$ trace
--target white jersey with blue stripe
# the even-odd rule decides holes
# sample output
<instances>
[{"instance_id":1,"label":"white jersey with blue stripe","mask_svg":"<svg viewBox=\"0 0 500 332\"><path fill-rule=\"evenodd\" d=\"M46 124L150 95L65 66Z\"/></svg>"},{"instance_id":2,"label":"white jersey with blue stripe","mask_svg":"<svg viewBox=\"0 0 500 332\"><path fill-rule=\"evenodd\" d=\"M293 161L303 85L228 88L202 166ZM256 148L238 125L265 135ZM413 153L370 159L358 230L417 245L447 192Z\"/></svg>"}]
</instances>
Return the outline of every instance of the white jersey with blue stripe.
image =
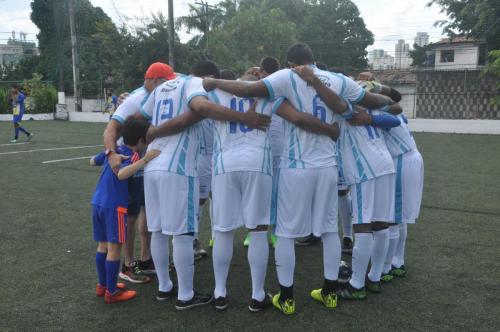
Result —
<instances>
[{"instance_id":1,"label":"white jersey with blue stripe","mask_svg":"<svg viewBox=\"0 0 500 332\"><path fill-rule=\"evenodd\" d=\"M337 152L336 143L329 137L309 132L299 128L288 121L284 121L284 146L281 161L280 168L321 168L335 166L337 163L336 159ZM330 124L334 123L334 114L323 102L314 88L309 85L290 69L283 69L263 79L271 99L285 97L299 112L305 112L317 117L323 122ZM342 75L320 70L313 65L314 73L321 79L324 84L346 100L355 103L364 97L364 90L352 80Z\"/></svg>"},{"instance_id":2,"label":"white jersey with blue stripe","mask_svg":"<svg viewBox=\"0 0 500 332\"><path fill-rule=\"evenodd\" d=\"M208 155L212 154L213 150L214 123L215 122L211 119L205 119L200 122L200 153L203 154L208 154Z\"/></svg>"},{"instance_id":3,"label":"white jersey with blue stripe","mask_svg":"<svg viewBox=\"0 0 500 332\"><path fill-rule=\"evenodd\" d=\"M393 157L396 157L403 154L417 150L417 147L408 125L408 121L404 115L402 114L398 115L402 125L383 131L388 150Z\"/></svg>"},{"instance_id":4,"label":"white jersey with blue stripe","mask_svg":"<svg viewBox=\"0 0 500 332\"><path fill-rule=\"evenodd\" d=\"M395 173L392 157L387 147L382 129L374 127L370 125L360 126L353 126L340 116L336 116L341 128L340 136L337 142L339 155L340 169L339 173L341 178L338 182L347 185L351 185L362 182L388 174ZM375 114L377 112L368 110L368 112Z\"/></svg>"},{"instance_id":5,"label":"white jersey with blue stripe","mask_svg":"<svg viewBox=\"0 0 500 332\"><path fill-rule=\"evenodd\" d=\"M249 128L243 123L220 121L214 121L214 141L212 163L212 171L213 175L217 175L235 171L250 171L259 172L272 175L272 157L270 143L268 133L260 130ZM240 112L246 112L254 102L257 102L256 112L270 116L275 108L279 106L282 101L271 101L267 99L240 98L218 89L209 92L209 99L213 102Z\"/></svg>"},{"instance_id":6,"label":"white jersey with blue stripe","mask_svg":"<svg viewBox=\"0 0 500 332\"><path fill-rule=\"evenodd\" d=\"M133 116L135 113L139 113L142 107L148 98L149 94L147 90L143 86L130 93L130 94L117 109L114 113L111 118L117 121L122 124L125 122L128 117Z\"/></svg>"},{"instance_id":7,"label":"white jersey with blue stripe","mask_svg":"<svg viewBox=\"0 0 500 332\"><path fill-rule=\"evenodd\" d=\"M154 126L158 126L167 121L189 111L189 104L192 98L199 96L207 96L206 92L203 88L201 78L189 76L180 76L175 79L165 82L158 86L150 95L141 110L141 114L150 120ZM175 135L157 138L149 145L148 150L154 149L158 149L162 151L158 157L149 162L145 168L145 172L154 171L166 171L181 175L197 177L197 161L199 153L200 136L199 138L200 124L196 124Z\"/></svg>"}]
</instances>

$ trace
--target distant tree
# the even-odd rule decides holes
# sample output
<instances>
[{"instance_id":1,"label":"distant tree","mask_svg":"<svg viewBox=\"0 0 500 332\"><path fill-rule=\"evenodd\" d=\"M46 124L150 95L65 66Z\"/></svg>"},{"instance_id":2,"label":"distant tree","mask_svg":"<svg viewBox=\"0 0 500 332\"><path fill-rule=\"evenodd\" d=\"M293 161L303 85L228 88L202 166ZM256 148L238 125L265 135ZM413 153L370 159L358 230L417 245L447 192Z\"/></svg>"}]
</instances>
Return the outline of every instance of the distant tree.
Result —
<instances>
[{"instance_id":1,"label":"distant tree","mask_svg":"<svg viewBox=\"0 0 500 332\"><path fill-rule=\"evenodd\" d=\"M489 50L495 50L500 49L500 5L498 0L432 0L428 3L428 7L434 4L440 6L442 11L448 15L449 19L436 22L436 25L443 27L443 31L451 36L460 35L468 35L478 39L485 39Z\"/></svg>"},{"instance_id":2,"label":"distant tree","mask_svg":"<svg viewBox=\"0 0 500 332\"><path fill-rule=\"evenodd\" d=\"M498 80L496 86L499 91L500 91L500 50L494 50L489 53L490 59L490 61L485 69L485 73L490 74L496 76ZM496 104L500 105L500 95L498 95L494 97L493 102Z\"/></svg>"},{"instance_id":3,"label":"distant tree","mask_svg":"<svg viewBox=\"0 0 500 332\"><path fill-rule=\"evenodd\" d=\"M412 62L411 66L414 67L425 67L430 66L434 63L433 59L428 56L432 44L428 44L428 45L422 47L416 44L413 45L413 50L410 50L410 57L412 58Z\"/></svg>"}]
</instances>

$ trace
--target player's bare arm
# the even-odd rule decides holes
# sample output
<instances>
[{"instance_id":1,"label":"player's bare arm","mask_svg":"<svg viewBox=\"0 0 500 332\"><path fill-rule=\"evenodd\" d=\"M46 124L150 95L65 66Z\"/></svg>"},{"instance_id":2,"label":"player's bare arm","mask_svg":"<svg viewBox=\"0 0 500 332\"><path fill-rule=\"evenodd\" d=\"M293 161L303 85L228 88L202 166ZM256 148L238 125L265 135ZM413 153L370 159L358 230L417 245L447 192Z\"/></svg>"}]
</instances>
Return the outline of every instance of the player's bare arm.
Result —
<instances>
[{"instance_id":1,"label":"player's bare arm","mask_svg":"<svg viewBox=\"0 0 500 332\"><path fill-rule=\"evenodd\" d=\"M161 151L159 150L154 149L149 151L144 155L144 157L139 160L138 161L119 170L117 176L119 180L124 180L130 178L140 170L145 167L146 164L153 159L160 155Z\"/></svg>"},{"instance_id":2,"label":"player's bare arm","mask_svg":"<svg viewBox=\"0 0 500 332\"><path fill-rule=\"evenodd\" d=\"M292 123L298 127L309 132L330 137L334 140L338 138L340 131L339 126L335 123L331 125L326 123L321 122L318 118L304 112L300 112L295 109L292 104L285 100L280 106L277 110L276 113L281 117Z\"/></svg>"},{"instance_id":3,"label":"player's bare arm","mask_svg":"<svg viewBox=\"0 0 500 332\"><path fill-rule=\"evenodd\" d=\"M247 81L241 81L225 80L209 78L205 78L203 81L203 86L206 91L210 91L218 88L222 90L237 96L242 97L268 97L269 93L266 86L263 81L255 81L251 82Z\"/></svg>"},{"instance_id":4,"label":"player's bare arm","mask_svg":"<svg viewBox=\"0 0 500 332\"><path fill-rule=\"evenodd\" d=\"M179 133L196 123L202 120L204 117L197 113L192 111L186 112L177 117L171 119L163 123L159 127L150 126L148 131L146 137L147 142L150 142L159 137L171 136Z\"/></svg>"},{"instance_id":5,"label":"player's bare arm","mask_svg":"<svg viewBox=\"0 0 500 332\"><path fill-rule=\"evenodd\" d=\"M293 68L293 71L298 74L301 78L312 86L318 93L325 104L332 110L336 113L341 114L345 112L348 108L348 104L333 91L326 86L322 82L314 73L313 69L308 66L300 66Z\"/></svg>"},{"instance_id":6,"label":"player's bare arm","mask_svg":"<svg viewBox=\"0 0 500 332\"><path fill-rule=\"evenodd\" d=\"M206 97L199 96L192 99L189 105L192 110L204 117L214 119L214 120L240 122L248 126L248 127L265 131L270 126L271 118L255 112L255 106L251 107L248 111L242 113L211 102Z\"/></svg>"},{"instance_id":7,"label":"player's bare arm","mask_svg":"<svg viewBox=\"0 0 500 332\"><path fill-rule=\"evenodd\" d=\"M357 107L356 111L353 116L353 118L348 121L351 125L356 126L362 126L369 125L381 128L388 129L396 127L400 125L400 121L395 115L385 112L381 114L373 115L368 114L364 109Z\"/></svg>"},{"instance_id":8,"label":"player's bare arm","mask_svg":"<svg viewBox=\"0 0 500 332\"><path fill-rule=\"evenodd\" d=\"M397 103L390 98L381 94L377 94L368 92L366 92L364 96L359 102L358 104L364 107L371 109L377 109L388 105L392 105Z\"/></svg>"},{"instance_id":9,"label":"player's bare arm","mask_svg":"<svg viewBox=\"0 0 500 332\"><path fill-rule=\"evenodd\" d=\"M118 172L121 163L124 158L125 157L114 152L116 149L116 141L118 140L122 126L117 120L112 119L108 123L104 132L103 137L105 150L109 151L108 158L108 163L115 173Z\"/></svg>"}]
</instances>

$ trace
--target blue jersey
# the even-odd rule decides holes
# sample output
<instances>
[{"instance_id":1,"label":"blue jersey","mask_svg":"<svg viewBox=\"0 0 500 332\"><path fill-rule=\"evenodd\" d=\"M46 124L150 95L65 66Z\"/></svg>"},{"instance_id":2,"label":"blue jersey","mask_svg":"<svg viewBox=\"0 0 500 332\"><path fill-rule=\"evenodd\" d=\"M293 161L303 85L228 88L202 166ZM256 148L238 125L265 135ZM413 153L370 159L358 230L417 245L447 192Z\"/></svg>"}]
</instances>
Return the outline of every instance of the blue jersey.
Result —
<instances>
[{"instance_id":1,"label":"blue jersey","mask_svg":"<svg viewBox=\"0 0 500 332\"><path fill-rule=\"evenodd\" d=\"M12 105L13 115L15 117L22 117L25 111L25 95L22 93L20 91L17 95L17 98L12 101Z\"/></svg>"},{"instance_id":2,"label":"blue jersey","mask_svg":"<svg viewBox=\"0 0 500 332\"><path fill-rule=\"evenodd\" d=\"M103 207L114 209L119 206L124 207L128 207L128 180L119 180L118 178L109 165L106 158L103 153L99 153L94 159L96 165L103 165L103 167L96 189L92 198L92 204ZM130 157L123 160L121 166L122 167L128 166L136 159L132 150L126 146L122 145L116 149L116 153Z\"/></svg>"}]
</instances>

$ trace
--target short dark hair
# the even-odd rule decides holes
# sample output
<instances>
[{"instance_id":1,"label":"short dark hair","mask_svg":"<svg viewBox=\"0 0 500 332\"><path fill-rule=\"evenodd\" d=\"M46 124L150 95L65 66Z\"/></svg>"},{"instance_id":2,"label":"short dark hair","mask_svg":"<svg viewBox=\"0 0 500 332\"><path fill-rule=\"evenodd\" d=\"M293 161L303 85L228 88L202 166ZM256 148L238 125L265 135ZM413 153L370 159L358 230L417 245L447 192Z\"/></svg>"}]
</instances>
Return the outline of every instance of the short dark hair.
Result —
<instances>
[{"instance_id":1,"label":"short dark hair","mask_svg":"<svg viewBox=\"0 0 500 332\"><path fill-rule=\"evenodd\" d=\"M129 117L125 122L123 126L122 133L123 140L126 145L134 146L138 144L139 140L146 137L146 134L150 125L146 120Z\"/></svg>"},{"instance_id":2,"label":"short dark hair","mask_svg":"<svg viewBox=\"0 0 500 332\"><path fill-rule=\"evenodd\" d=\"M288 48L287 53L286 59L288 63L293 63L297 65L302 65L311 64L315 63L313 53L311 49L307 44L298 42L292 45Z\"/></svg>"},{"instance_id":3,"label":"short dark hair","mask_svg":"<svg viewBox=\"0 0 500 332\"><path fill-rule=\"evenodd\" d=\"M327 68L326 64L325 64L321 62L316 62L316 67L321 70L327 70Z\"/></svg>"},{"instance_id":4,"label":"short dark hair","mask_svg":"<svg viewBox=\"0 0 500 332\"><path fill-rule=\"evenodd\" d=\"M230 80L236 80L236 74L230 69L222 69L220 72L220 77L221 79Z\"/></svg>"},{"instance_id":5,"label":"short dark hair","mask_svg":"<svg viewBox=\"0 0 500 332\"><path fill-rule=\"evenodd\" d=\"M345 76L350 76L346 71L339 67L332 67L327 70L334 73L336 73L341 74Z\"/></svg>"},{"instance_id":6,"label":"short dark hair","mask_svg":"<svg viewBox=\"0 0 500 332\"><path fill-rule=\"evenodd\" d=\"M265 56L267 57L262 58L260 62L260 66L261 70L262 70L268 74L272 74L280 69L280 64L278 59L274 57L270 56Z\"/></svg>"},{"instance_id":7,"label":"short dark hair","mask_svg":"<svg viewBox=\"0 0 500 332\"><path fill-rule=\"evenodd\" d=\"M219 68L215 62L208 60L201 60L193 65L190 70L192 75L199 77L213 76L215 78L220 78L220 72Z\"/></svg>"}]
</instances>

